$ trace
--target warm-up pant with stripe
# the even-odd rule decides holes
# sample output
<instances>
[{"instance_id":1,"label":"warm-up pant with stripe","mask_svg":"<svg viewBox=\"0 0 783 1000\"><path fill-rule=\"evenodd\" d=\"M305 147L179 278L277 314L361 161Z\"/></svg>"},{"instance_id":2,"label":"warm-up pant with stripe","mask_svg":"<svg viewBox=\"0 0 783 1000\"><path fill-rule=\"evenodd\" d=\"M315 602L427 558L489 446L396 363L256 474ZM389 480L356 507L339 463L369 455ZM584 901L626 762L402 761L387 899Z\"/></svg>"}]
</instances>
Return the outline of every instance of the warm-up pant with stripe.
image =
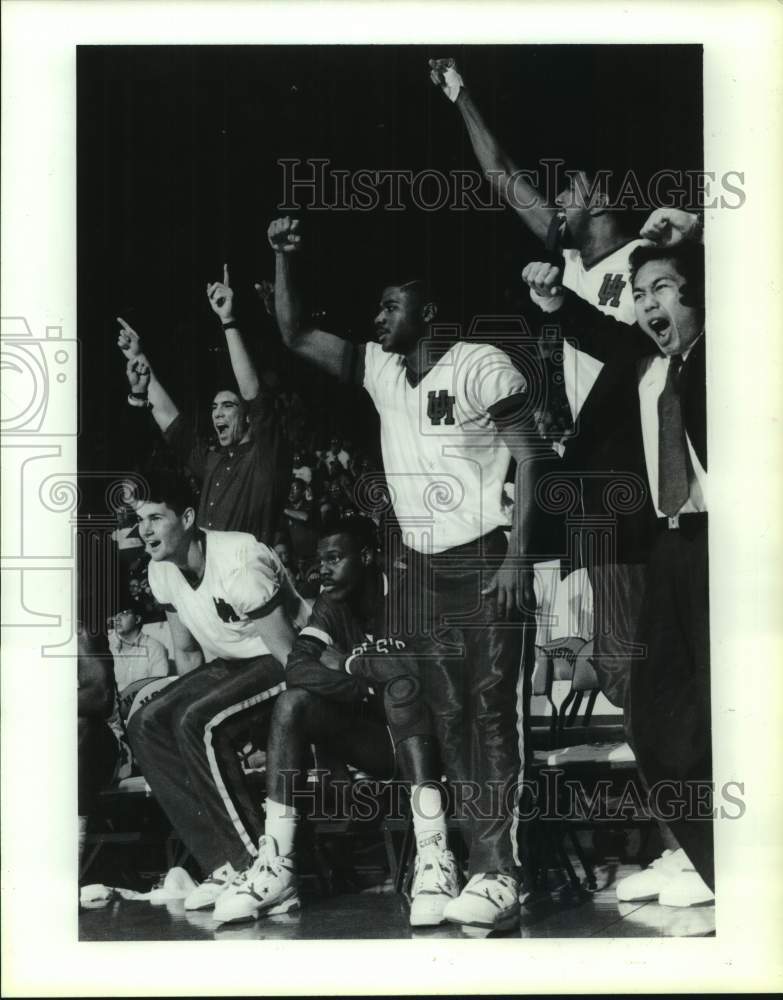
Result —
<instances>
[{"instance_id":1,"label":"warm-up pant with stripe","mask_svg":"<svg viewBox=\"0 0 783 1000\"><path fill-rule=\"evenodd\" d=\"M179 678L132 716L129 726L129 737L135 758L155 796L181 838L206 875L229 861L238 871L251 863L257 852L256 844L262 831L260 803L251 799L236 750L243 734L250 727L265 735L275 699L285 688L283 667L270 655L247 660L214 660Z\"/></svg>"}]
</instances>

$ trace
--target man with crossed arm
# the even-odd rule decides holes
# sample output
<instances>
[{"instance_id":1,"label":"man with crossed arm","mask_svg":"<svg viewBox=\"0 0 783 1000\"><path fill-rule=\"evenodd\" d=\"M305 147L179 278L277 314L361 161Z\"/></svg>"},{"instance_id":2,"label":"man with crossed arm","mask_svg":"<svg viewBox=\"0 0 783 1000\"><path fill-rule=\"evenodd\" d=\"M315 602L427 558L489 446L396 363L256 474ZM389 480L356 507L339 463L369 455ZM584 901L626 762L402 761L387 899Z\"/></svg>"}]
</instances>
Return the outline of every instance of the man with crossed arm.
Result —
<instances>
[{"instance_id":1,"label":"man with crossed arm","mask_svg":"<svg viewBox=\"0 0 783 1000\"><path fill-rule=\"evenodd\" d=\"M435 721L445 773L459 790L471 792L469 883L443 910L445 920L495 930L513 929L519 919L516 803L521 766L516 705L523 641L523 621L531 622L535 605L531 566L525 566L534 497L533 429L526 381L503 352L491 346L460 341L448 345L429 336L438 306L420 279L385 287L375 323L378 341L356 346L307 322L293 272L301 239L297 222L285 217L270 224L268 236L276 257L275 301L279 328L288 347L336 377L359 384L368 391L380 415L384 467L407 552L408 578L418 582L410 595L418 616L410 649L418 660L424 696ZM515 507L509 542L503 528L509 524L502 503L503 487L512 454L517 462ZM524 630L533 642L533 627Z\"/></svg>"}]
</instances>

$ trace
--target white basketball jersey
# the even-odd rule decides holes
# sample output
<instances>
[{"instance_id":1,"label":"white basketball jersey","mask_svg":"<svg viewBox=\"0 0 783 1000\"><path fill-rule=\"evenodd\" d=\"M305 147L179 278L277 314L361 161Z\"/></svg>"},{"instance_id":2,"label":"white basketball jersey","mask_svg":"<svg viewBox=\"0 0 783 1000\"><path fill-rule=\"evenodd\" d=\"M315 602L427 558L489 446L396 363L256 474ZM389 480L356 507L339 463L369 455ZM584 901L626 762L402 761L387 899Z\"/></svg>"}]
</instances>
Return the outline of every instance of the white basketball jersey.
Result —
<instances>
[{"instance_id":1,"label":"white basketball jersey","mask_svg":"<svg viewBox=\"0 0 783 1000\"><path fill-rule=\"evenodd\" d=\"M380 415L384 467L394 509L401 527L405 544L423 553L438 553L471 541L510 521L501 501L511 453L501 439L487 410L496 403L526 391L526 382L505 353L492 346L459 341L448 350L414 388L409 384L401 356L383 352L379 344L366 343L364 384Z\"/></svg>"},{"instance_id":2,"label":"white basketball jersey","mask_svg":"<svg viewBox=\"0 0 783 1000\"><path fill-rule=\"evenodd\" d=\"M564 249L564 260L563 285L605 313L629 325L636 322L630 281L628 257L635 248L643 244L642 240L634 240L621 247L589 268L585 268L580 252L575 249ZM600 361L566 343L564 347L563 363L565 390L575 420L604 365Z\"/></svg>"},{"instance_id":3,"label":"white basketball jersey","mask_svg":"<svg viewBox=\"0 0 783 1000\"><path fill-rule=\"evenodd\" d=\"M252 628L252 621L262 617L282 603L291 622L300 626L306 623L309 612L303 600L290 583L283 566L275 552L248 533L206 530L205 574L195 590L176 566L168 562L149 562L148 579L153 594L159 603L175 611L207 655L227 659L245 659L269 654L269 649Z\"/></svg>"}]
</instances>

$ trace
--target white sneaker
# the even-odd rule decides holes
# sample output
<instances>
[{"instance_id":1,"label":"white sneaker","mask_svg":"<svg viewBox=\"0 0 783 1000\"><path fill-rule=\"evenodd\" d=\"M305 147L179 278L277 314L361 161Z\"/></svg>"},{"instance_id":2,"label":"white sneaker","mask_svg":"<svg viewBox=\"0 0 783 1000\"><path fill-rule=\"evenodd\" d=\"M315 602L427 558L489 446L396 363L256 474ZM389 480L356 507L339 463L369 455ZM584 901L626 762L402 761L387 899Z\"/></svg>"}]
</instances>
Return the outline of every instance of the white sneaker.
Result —
<instances>
[{"instance_id":1,"label":"white sneaker","mask_svg":"<svg viewBox=\"0 0 783 1000\"><path fill-rule=\"evenodd\" d=\"M660 892L670 879L676 876L685 869L691 867L690 863L683 849L672 852L668 850L664 851L662 856L653 861L648 868L622 879L616 886L616 894L619 902L640 902L658 898Z\"/></svg>"},{"instance_id":2,"label":"white sneaker","mask_svg":"<svg viewBox=\"0 0 783 1000\"><path fill-rule=\"evenodd\" d=\"M457 898L449 902L444 909L445 920L467 926L486 928L490 930L509 930L514 928L519 920L518 884L513 877L500 873L487 873L473 876Z\"/></svg>"},{"instance_id":3,"label":"white sneaker","mask_svg":"<svg viewBox=\"0 0 783 1000\"><path fill-rule=\"evenodd\" d=\"M262 915L275 915L288 912L300 905L298 894L298 884L293 856L282 857L278 855L277 842L270 836L261 836L258 856L251 867L237 876L228 891L221 895L215 906L214 919L220 922L230 922L256 919Z\"/></svg>"},{"instance_id":4,"label":"white sneaker","mask_svg":"<svg viewBox=\"0 0 783 1000\"><path fill-rule=\"evenodd\" d=\"M452 853L445 848L445 840L439 833L425 846L419 848L416 858L411 893L410 925L414 927L419 926L437 926L445 920L443 913L446 905L459 894L458 875L455 859Z\"/></svg>"},{"instance_id":5,"label":"white sneaker","mask_svg":"<svg viewBox=\"0 0 783 1000\"><path fill-rule=\"evenodd\" d=\"M215 905L216 901L227 889L237 874L231 863L227 863L215 871L199 885L194 887L192 891L186 896L184 904L186 910L199 910L208 909Z\"/></svg>"},{"instance_id":6,"label":"white sneaker","mask_svg":"<svg viewBox=\"0 0 783 1000\"><path fill-rule=\"evenodd\" d=\"M659 897L659 903L666 906L679 907L699 906L713 904L715 899L713 893L695 869L689 868L672 877L661 890Z\"/></svg>"},{"instance_id":7,"label":"white sneaker","mask_svg":"<svg viewBox=\"0 0 783 1000\"><path fill-rule=\"evenodd\" d=\"M197 885L186 870L180 867L174 867L168 871L161 885L152 889L149 894L149 901L154 905L162 905L171 901L185 899Z\"/></svg>"}]
</instances>

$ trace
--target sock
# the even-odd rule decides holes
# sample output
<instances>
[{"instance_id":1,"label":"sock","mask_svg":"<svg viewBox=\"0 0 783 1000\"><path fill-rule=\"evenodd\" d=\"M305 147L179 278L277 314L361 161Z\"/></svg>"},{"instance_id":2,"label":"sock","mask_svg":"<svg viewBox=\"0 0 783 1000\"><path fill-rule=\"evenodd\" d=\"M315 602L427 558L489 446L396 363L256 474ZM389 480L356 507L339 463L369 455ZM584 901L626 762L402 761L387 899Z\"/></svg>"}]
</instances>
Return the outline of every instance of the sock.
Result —
<instances>
[{"instance_id":1,"label":"sock","mask_svg":"<svg viewBox=\"0 0 783 1000\"><path fill-rule=\"evenodd\" d=\"M279 855L283 857L293 854L296 831L299 820L299 815L293 806L280 803L268 797L265 804L266 819L265 824L265 834L274 838L277 844Z\"/></svg>"},{"instance_id":2,"label":"sock","mask_svg":"<svg viewBox=\"0 0 783 1000\"><path fill-rule=\"evenodd\" d=\"M445 849L447 844L446 824L441 794L439 788L429 785L411 785L411 801L414 829L417 845L419 849L430 845L436 838L440 838L439 849Z\"/></svg>"}]
</instances>

